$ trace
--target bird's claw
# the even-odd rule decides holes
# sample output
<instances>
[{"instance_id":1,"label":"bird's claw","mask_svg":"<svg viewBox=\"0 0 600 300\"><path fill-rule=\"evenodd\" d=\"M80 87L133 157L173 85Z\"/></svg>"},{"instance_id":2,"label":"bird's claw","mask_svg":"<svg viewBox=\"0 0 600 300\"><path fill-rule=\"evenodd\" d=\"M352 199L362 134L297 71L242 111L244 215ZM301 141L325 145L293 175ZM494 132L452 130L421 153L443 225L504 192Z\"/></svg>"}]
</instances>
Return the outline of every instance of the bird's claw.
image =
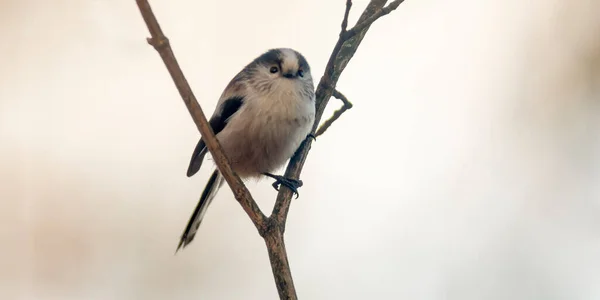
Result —
<instances>
[{"instance_id":1,"label":"bird's claw","mask_svg":"<svg viewBox=\"0 0 600 300\"><path fill-rule=\"evenodd\" d=\"M310 133L311 134L308 134L307 138L312 138L314 142L315 140L316 142L316 136L314 134Z\"/></svg>"},{"instance_id":2,"label":"bird's claw","mask_svg":"<svg viewBox=\"0 0 600 300\"><path fill-rule=\"evenodd\" d=\"M275 179L275 181L272 185L275 190L278 191L281 185L285 186L291 190L296 196L296 200L299 196L298 188L300 188L303 184L302 180L298 180L277 175L266 173L265 175Z\"/></svg>"}]
</instances>

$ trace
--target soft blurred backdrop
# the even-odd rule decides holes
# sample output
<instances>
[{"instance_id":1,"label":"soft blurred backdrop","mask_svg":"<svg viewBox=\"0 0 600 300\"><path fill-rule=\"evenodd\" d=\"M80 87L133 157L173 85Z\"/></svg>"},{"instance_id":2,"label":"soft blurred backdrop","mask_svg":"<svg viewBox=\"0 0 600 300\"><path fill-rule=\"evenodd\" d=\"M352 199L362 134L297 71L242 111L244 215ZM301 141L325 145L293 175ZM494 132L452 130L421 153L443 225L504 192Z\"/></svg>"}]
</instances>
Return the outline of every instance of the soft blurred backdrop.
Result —
<instances>
[{"instance_id":1,"label":"soft blurred backdrop","mask_svg":"<svg viewBox=\"0 0 600 300\"><path fill-rule=\"evenodd\" d=\"M291 209L285 238L299 299L600 299L600 57L600 2L581 0L562 1L406 0L397 11L375 22L337 86L355 105L314 144L302 175L305 185ZM226 187L214 201L193 244L174 257L177 242L211 170L208 166L190 180L184 173L199 135L158 54L144 41L148 34L134 0L1 0L0 11L0 299L278 299L263 241ZM150 0L201 105L210 115L224 86L246 63L270 47L294 47L307 57L318 81L337 37L345 0L241 1ZM268 180L247 184L263 209L270 211L276 194ZM368 1L355 0L350 21L356 20ZM334 98L327 112L341 105Z\"/></svg>"}]
</instances>

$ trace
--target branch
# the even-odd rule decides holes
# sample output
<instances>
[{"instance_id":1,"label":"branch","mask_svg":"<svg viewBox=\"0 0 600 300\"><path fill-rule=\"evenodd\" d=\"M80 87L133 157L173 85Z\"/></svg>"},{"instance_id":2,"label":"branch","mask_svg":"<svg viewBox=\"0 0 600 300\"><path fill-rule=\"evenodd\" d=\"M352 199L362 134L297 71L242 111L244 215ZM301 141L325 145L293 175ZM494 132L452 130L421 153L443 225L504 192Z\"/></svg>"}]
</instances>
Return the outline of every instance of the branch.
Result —
<instances>
[{"instance_id":1,"label":"branch","mask_svg":"<svg viewBox=\"0 0 600 300\"><path fill-rule=\"evenodd\" d=\"M147 0L136 0L139 9L151 35L146 41L153 46L160 55L174 82L192 118L216 164L218 169L222 174L230 187L236 199L241 205L259 231L263 233L266 223L266 216L263 214L241 179L232 170L229 160L224 153L220 144L217 139L189 85L178 63L170 46L169 40L162 31L155 17Z\"/></svg>"},{"instance_id":2,"label":"branch","mask_svg":"<svg viewBox=\"0 0 600 300\"><path fill-rule=\"evenodd\" d=\"M298 299L292 277L282 232L279 226L273 223L272 226L268 226L269 229L264 236L265 243L267 247L269 257L273 275L280 299L293 300L297 300Z\"/></svg>"},{"instance_id":3,"label":"branch","mask_svg":"<svg viewBox=\"0 0 600 300\"><path fill-rule=\"evenodd\" d=\"M333 92L333 96L343 102L343 106L339 109L335 111L333 115L320 126L315 135L315 137L317 137L323 134L333 123L335 121L347 110L352 108L353 106L351 102L342 94L338 91L334 89Z\"/></svg>"},{"instance_id":4,"label":"branch","mask_svg":"<svg viewBox=\"0 0 600 300\"><path fill-rule=\"evenodd\" d=\"M354 54L372 23L382 16L387 14L397 8L404 0L395 0L386 7L387 0L371 0L363 12L358 21L356 26L346 32L348 13L353 2L347 0L343 19L339 36L326 66L324 74L321 78L316 90L316 110L315 121L312 132L315 132L330 98L334 94L335 86L341 74ZM285 226L293 194L289 189L280 189L270 219L275 218L276 222L281 228L282 234L285 230ZM285 177L298 179L305 163L309 151L312 144L312 139L306 139L302 145L290 160L285 172ZM352 30L353 34L349 34Z\"/></svg>"},{"instance_id":5,"label":"branch","mask_svg":"<svg viewBox=\"0 0 600 300\"><path fill-rule=\"evenodd\" d=\"M315 93L316 99L316 109L315 120L312 131L314 134L329 100L334 92L335 86L341 74L356 51L370 26L376 19L384 15L380 12L388 0L371 0L357 22L364 24L359 29L353 28L355 33L348 35L346 30L349 12L352 5L351 0L347 0L340 34L331 54L324 73L318 85ZM283 237L293 194L291 190L282 188L279 192L272 212L269 218L272 230L276 235L282 247L271 247L266 238L272 268L279 294L280 299L297 299L295 292L287 258ZM291 159L286 169L284 176L288 178L294 178L298 179L305 163L312 143L312 139L306 139L302 145ZM274 257L285 257L285 260L281 259L277 265L273 260ZM402 1L395 0L393 4L397 7ZM377 14L382 14L378 17L370 19ZM282 271L285 276L280 276ZM365 20L370 21L368 24Z\"/></svg>"},{"instance_id":6,"label":"branch","mask_svg":"<svg viewBox=\"0 0 600 300\"><path fill-rule=\"evenodd\" d=\"M346 32L346 39L351 38L359 32L368 27L375 21L381 17L386 15L390 13L398 7L405 0L395 0L385 7L378 10L372 15L368 18L358 23L351 29Z\"/></svg>"},{"instance_id":7,"label":"branch","mask_svg":"<svg viewBox=\"0 0 600 300\"><path fill-rule=\"evenodd\" d=\"M346 6L343 19L341 26L341 32L344 33L347 31L347 27L348 23L349 13L351 9L352 5L352 1L351 0L347 0L346 2Z\"/></svg>"}]
</instances>

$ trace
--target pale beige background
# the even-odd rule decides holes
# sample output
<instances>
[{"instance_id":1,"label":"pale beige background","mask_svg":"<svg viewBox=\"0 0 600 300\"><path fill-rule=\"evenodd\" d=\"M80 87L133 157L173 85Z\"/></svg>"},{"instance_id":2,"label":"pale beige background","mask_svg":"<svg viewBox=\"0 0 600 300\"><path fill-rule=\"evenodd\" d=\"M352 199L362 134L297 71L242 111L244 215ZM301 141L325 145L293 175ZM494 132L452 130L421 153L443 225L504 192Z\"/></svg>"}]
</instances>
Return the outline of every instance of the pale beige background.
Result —
<instances>
[{"instance_id":1,"label":"pale beige background","mask_svg":"<svg viewBox=\"0 0 600 300\"><path fill-rule=\"evenodd\" d=\"M600 299L600 180L598 104L600 77L600 2L580 0L560 1L407 0L398 10L374 25L337 86L356 104L313 147L302 177L301 197L292 204L287 234L288 250L300 299ZM143 41L148 34L133 0L3 0L0 5L0 244L0 299L277 299L264 244L227 188L214 202L194 243L175 257L172 253L210 171L207 167L191 180L185 177L188 159L199 136L157 53ZM293 47L305 54L319 79L338 32L344 0L246 1L152 0L153 7L201 104L210 114L223 87L242 66L269 47ZM269 210L276 193L267 181L248 184L262 207ZM352 21L368 1L356 1Z\"/></svg>"}]
</instances>

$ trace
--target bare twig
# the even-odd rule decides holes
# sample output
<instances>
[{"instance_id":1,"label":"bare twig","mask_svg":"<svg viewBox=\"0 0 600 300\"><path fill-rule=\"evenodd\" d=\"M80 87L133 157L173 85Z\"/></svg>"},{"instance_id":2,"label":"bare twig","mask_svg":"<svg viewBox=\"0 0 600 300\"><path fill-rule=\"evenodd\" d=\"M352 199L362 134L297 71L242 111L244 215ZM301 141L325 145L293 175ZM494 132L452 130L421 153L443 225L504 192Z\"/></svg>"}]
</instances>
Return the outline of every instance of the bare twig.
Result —
<instances>
[{"instance_id":1,"label":"bare twig","mask_svg":"<svg viewBox=\"0 0 600 300\"><path fill-rule=\"evenodd\" d=\"M315 138L323 134L333 123L335 121L347 110L352 108L353 106L351 102L342 94L338 91L334 89L333 92L333 96L343 102L343 106L339 109L334 112L332 116L324 122L323 123L318 129L315 134Z\"/></svg>"},{"instance_id":2,"label":"bare twig","mask_svg":"<svg viewBox=\"0 0 600 300\"><path fill-rule=\"evenodd\" d=\"M352 4L350 0L347 0L344 15L344 19L341 26L342 30L331 54L324 73L316 89L316 108L315 121L312 132L315 132L337 82L341 74L356 51L368 29L371 23L368 23L359 30L354 29L355 33L350 36L342 33L347 25L347 17ZM289 189L280 189L269 220L273 222L276 227L280 227L282 229L271 229L280 233L282 247L268 247L270 257L275 256L271 249L285 252L285 248L283 238L288 214L293 194ZM312 139L306 139L302 145L291 159L286 169L284 176L288 178L299 178L309 152L312 143ZM387 0L371 0L357 22L361 23L367 20L375 14L385 6ZM281 281L277 273L280 271L289 272L289 270L282 270L274 265L272 260L272 266L279 293L281 299L297 299L297 297L287 298L282 292L281 288L286 286L286 281ZM401 1L396 1L399 5Z\"/></svg>"},{"instance_id":3,"label":"bare twig","mask_svg":"<svg viewBox=\"0 0 600 300\"><path fill-rule=\"evenodd\" d=\"M334 92L335 86L341 74L356 51L370 26L377 18L372 17L377 14L385 15L381 12L388 0L371 0L359 18L358 24L362 24L359 31L354 28L355 33L350 36L343 34L344 25L347 21L346 16L351 5L351 1L347 1L344 16L345 21L342 21L342 29L326 66L324 74L321 78L316 90L316 114L312 132L315 132L330 98ZM293 194L289 189L280 189L270 219L274 218L281 229L284 233L287 218ZM291 159L286 169L284 176L290 178L299 178L312 143L312 139L307 139ZM396 8L402 1L396 0L387 7Z\"/></svg>"},{"instance_id":4,"label":"bare twig","mask_svg":"<svg viewBox=\"0 0 600 300\"><path fill-rule=\"evenodd\" d=\"M353 104L348 100L346 96L345 96L340 92L336 89L334 89L333 92L332 96L342 101L344 106L348 108L346 109L349 109L353 107Z\"/></svg>"},{"instance_id":5,"label":"bare twig","mask_svg":"<svg viewBox=\"0 0 600 300\"><path fill-rule=\"evenodd\" d=\"M169 41L162 31L157 21L147 0L136 0L138 6L151 35L147 40L149 44L153 46L160 55L174 82L192 118L203 138L219 170L223 175L232 190L235 197L246 212L256 227L261 232L265 230L266 218L239 177L232 170L228 159L224 153L209 124L188 83L178 63L170 46Z\"/></svg>"},{"instance_id":6,"label":"bare twig","mask_svg":"<svg viewBox=\"0 0 600 300\"><path fill-rule=\"evenodd\" d=\"M232 170L228 159L224 153L176 60L168 40L162 31L149 5L147 0L136 0L141 13L152 37L148 39L148 43L154 47L160 55L207 146L218 168L223 175L238 201L249 216L252 221L265 241L269 255L271 265L280 299L297 299L296 293L286 252L283 236L292 196L292 190L281 188L271 214L268 219L262 212L239 177ZM338 110L331 119L327 120L317 133L321 134L346 110L353 106L342 94L335 90L335 86L342 72L356 51L371 24L380 17L389 13L398 7L404 0L396 0L386 7L387 0L371 0L354 27L347 31L349 13L352 5L352 0L347 0L342 23L340 34L326 66L325 73L321 78L316 90L316 114L312 132L316 130L328 101L332 95L344 102L342 109ZM298 178L308 155L312 140L308 138L291 159L284 175L289 178Z\"/></svg>"},{"instance_id":7,"label":"bare twig","mask_svg":"<svg viewBox=\"0 0 600 300\"><path fill-rule=\"evenodd\" d=\"M346 33L347 29L349 14L352 6L352 2L351 0L347 0L346 3L346 7L343 19L341 26L341 33Z\"/></svg>"},{"instance_id":8,"label":"bare twig","mask_svg":"<svg viewBox=\"0 0 600 300\"><path fill-rule=\"evenodd\" d=\"M347 39L352 37L364 29L369 26L374 22L381 17L386 15L390 13L398 7L405 0L395 0L385 7L378 10L372 15L368 18L358 23L352 28L345 33Z\"/></svg>"}]
</instances>

